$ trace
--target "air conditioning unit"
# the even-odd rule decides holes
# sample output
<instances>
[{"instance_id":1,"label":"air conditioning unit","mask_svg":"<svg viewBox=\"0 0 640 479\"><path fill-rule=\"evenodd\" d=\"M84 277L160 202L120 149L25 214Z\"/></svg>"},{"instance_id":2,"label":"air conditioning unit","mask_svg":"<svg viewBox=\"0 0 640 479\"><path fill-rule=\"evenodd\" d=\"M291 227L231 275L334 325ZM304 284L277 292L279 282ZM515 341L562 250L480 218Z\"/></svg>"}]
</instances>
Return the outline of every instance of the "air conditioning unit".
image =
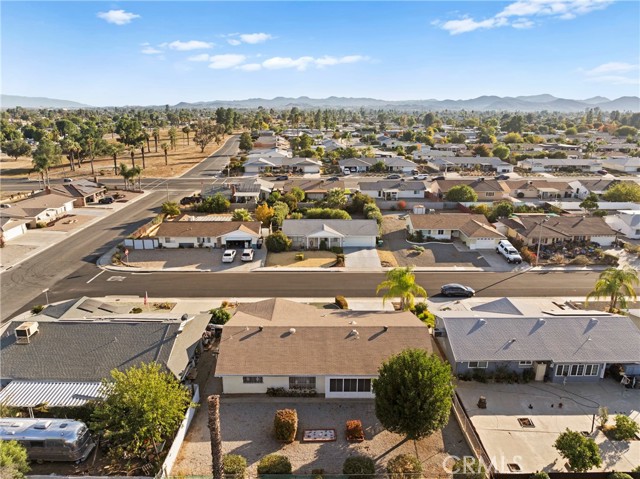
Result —
<instances>
[{"instance_id":1,"label":"air conditioning unit","mask_svg":"<svg viewBox=\"0 0 640 479\"><path fill-rule=\"evenodd\" d=\"M38 332L38 328L39 326L38 322L26 322L21 324L15 328L15 332L16 342L19 344L30 344L30 338Z\"/></svg>"}]
</instances>

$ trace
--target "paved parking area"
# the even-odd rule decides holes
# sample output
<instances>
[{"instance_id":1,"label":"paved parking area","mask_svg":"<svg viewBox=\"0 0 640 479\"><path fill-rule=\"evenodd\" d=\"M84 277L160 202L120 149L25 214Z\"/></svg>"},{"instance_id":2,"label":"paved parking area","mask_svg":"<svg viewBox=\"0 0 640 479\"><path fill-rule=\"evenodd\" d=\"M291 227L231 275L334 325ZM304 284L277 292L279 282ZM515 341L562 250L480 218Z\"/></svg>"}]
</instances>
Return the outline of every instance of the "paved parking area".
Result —
<instances>
[{"instance_id":1,"label":"paved parking area","mask_svg":"<svg viewBox=\"0 0 640 479\"><path fill-rule=\"evenodd\" d=\"M412 441L403 442L402 437L384 430L375 417L373 400L328 400L320 398L296 399L260 397L223 397L221 401L221 424L224 453L240 454L247 459L250 473L255 473L260 458L271 453L285 454L291 461L294 473L310 474L313 469L322 468L328 474L341 474L343 461L351 455L362 454L375 458L378 469L382 471L388 460L399 453L418 454L428 478L443 475L442 464L448 454L462 456L470 453L453 416L443 431L417 442L415 446ZM211 461L210 437L207 425L207 415L205 411L195 417L176 464L171 472L172 475L210 475ZM276 410L285 408L297 409L299 421L297 440L290 444L282 444L273 438L273 420ZM335 428L338 438L335 442L321 443L300 443L301 430L311 428ZM361 443L348 443L345 438L345 423L351 419L361 419L365 432L365 441Z\"/></svg>"},{"instance_id":2,"label":"paved parking area","mask_svg":"<svg viewBox=\"0 0 640 479\"><path fill-rule=\"evenodd\" d=\"M183 249L129 250L128 265L144 269L165 270L178 269L184 271L243 272L250 271L261 266L266 257L266 248L254 249L254 260L250 262L242 262L240 258L243 250L238 248L236 256L232 263L222 263L223 249L195 248L187 248Z\"/></svg>"},{"instance_id":3,"label":"paved parking area","mask_svg":"<svg viewBox=\"0 0 640 479\"><path fill-rule=\"evenodd\" d=\"M345 260L345 267L349 269L356 269L360 270L371 269L377 270L381 267L380 260L376 248L344 248Z\"/></svg>"},{"instance_id":4,"label":"paved parking area","mask_svg":"<svg viewBox=\"0 0 640 479\"><path fill-rule=\"evenodd\" d=\"M547 471L566 472L565 463L553 446L557 436L568 428L575 431L586 431L599 445L603 462L600 471L628 471L640 465L640 441L612 441L596 428L592 433L593 416L601 405L608 407L611 424L616 413L628 415L640 424L640 389L623 389L616 381L607 379L594 383L570 383L565 386L553 384L535 382L527 384L485 384L474 382L458 382L457 392L486 450L500 472L509 472L507 463L518 463L523 472ZM516 420L520 417L531 418L535 427L523 429ZM487 398L487 409L478 409L477 402L480 395Z\"/></svg>"}]
</instances>

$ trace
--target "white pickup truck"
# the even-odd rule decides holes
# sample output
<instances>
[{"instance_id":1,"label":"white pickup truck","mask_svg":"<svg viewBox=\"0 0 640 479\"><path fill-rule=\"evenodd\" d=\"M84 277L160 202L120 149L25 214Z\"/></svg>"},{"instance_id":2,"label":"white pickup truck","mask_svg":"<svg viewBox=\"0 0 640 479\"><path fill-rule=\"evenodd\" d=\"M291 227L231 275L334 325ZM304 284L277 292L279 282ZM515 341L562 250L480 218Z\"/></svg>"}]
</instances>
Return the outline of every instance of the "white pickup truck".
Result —
<instances>
[{"instance_id":1,"label":"white pickup truck","mask_svg":"<svg viewBox=\"0 0 640 479\"><path fill-rule=\"evenodd\" d=\"M518 252L515 248L509 241L505 240L500 240L496 249L496 252L504 256L508 263L514 263L518 264L522 263L522 258Z\"/></svg>"}]
</instances>

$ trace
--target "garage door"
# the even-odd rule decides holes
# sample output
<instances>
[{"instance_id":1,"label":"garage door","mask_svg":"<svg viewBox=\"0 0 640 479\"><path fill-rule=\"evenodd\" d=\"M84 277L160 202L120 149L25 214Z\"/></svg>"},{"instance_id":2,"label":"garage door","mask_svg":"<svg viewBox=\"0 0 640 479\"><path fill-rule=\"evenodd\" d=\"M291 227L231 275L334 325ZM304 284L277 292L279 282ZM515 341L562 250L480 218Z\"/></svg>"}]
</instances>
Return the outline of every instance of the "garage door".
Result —
<instances>
[{"instance_id":1,"label":"garage door","mask_svg":"<svg viewBox=\"0 0 640 479\"><path fill-rule=\"evenodd\" d=\"M372 236L352 236L344 238L343 243L343 247L375 247L376 238Z\"/></svg>"},{"instance_id":2,"label":"garage door","mask_svg":"<svg viewBox=\"0 0 640 479\"><path fill-rule=\"evenodd\" d=\"M496 240L492 239L475 239L475 244L470 247L470 249L495 249L497 244Z\"/></svg>"}]
</instances>

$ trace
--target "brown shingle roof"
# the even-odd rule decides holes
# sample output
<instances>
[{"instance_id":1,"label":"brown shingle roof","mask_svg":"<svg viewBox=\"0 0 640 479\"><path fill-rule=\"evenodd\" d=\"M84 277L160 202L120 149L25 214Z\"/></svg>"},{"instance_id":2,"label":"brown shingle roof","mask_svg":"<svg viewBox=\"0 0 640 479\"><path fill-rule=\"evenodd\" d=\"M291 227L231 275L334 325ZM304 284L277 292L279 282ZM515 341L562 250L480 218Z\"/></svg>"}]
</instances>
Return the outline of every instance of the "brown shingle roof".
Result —
<instances>
[{"instance_id":1,"label":"brown shingle roof","mask_svg":"<svg viewBox=\"0 0 640 479\"><path fill-rule=\"evenodd\" d=\"M541 227L540 224L544 218L539 215L532 216L520 216L511 218L502 222L515 230L521 235L525 237L536 237L551 238L564 237L569 238L577 236L614 236L614 232L603 218L597 217L569 216L564 216L550 217Z\"/></svg>"},{"instance_id":2,"label":"brown shingle roof","mask_svg":"<svg viewBox=\"0 0 640 479\"><path fill-rule=\"evenodd\" d=\"M435 180L441 192L446 193L452 188L459 185L467 185L477 192L483 192L487 191L502 192L506 191L502 183L494 179L488 179L484 180L476 179L469 180L465 179L461 179L457 180Z\"/></svg>"},{"instance_id":3,"label":"brown shingle roof","mask_svg":"<svg viewBox=\"0 0 640 479\"><path fill-rule=\"evenodd\" d=\"M330 311L303 304L281 299L271 299L264 301L240 305L232 319L225 325L215 375L259 375L367 375L376 376L379 367L383 361L407 348L421 348L432 351L427 327L410 312L372 312Z\"/></svg>"},{"instance_id":4,"label":"brown shingle roof","mask_svg":"<svg viewBox=\"0 0 640 479\"><path fill-rule=\"evenodd\" d=\"M218 237L239 230L255 236L260 236L260 231L261 223L256 221L248 222L223 221L217 222L193 221L174 221L172 222L165 222L161 224L157 231L156 236L165 237Z\"/></svg>"},{"instance_id":5,"label":"brown shingle roof","mask_svg":"<svg viewBox=\"0 0 640 479\"><path fill-rule=\"evenodd\" d=\"M501 238L504 236L494 229L484 215L480 214L454 213L441 213L443 214L410 215L410 220L414 229L423 230L457 230L461 231L468 237L492 237Z\"/></svg>"}]
</instances>

